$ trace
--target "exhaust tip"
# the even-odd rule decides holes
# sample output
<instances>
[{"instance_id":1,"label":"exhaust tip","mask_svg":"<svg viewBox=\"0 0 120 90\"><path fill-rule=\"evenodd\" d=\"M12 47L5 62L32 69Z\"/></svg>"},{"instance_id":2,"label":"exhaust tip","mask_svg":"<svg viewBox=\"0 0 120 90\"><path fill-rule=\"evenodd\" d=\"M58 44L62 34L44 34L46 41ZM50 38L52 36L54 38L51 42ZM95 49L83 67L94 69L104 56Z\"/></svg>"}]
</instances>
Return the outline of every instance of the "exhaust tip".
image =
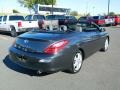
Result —
<instances>
[{"instance_id":1,"label":"exhaust tip","mask_svg":"<svg viewBox=\"0 0 120 90\"><path fill-rule=\"evenodd\" d=\"M37 72L37 74L41 74L42 73L39 69Z\"/></svg>"}]
</instances>

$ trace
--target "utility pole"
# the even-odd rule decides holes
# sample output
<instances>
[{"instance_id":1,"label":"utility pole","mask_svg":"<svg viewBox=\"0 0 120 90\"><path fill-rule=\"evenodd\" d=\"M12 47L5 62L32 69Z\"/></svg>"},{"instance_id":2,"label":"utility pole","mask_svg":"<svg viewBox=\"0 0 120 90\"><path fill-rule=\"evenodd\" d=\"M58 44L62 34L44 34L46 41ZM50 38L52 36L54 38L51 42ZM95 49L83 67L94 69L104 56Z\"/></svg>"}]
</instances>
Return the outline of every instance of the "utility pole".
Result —
<instances>
[{"instance_id":1,"label":"utility pole","mask_svg":"<svg viewBox=\"0 0 120 90\"><path fill-rule=\"evenodd\" d=\"M52 8L51 13L53 16L53 0L52 1Z\"/></svg>"},{"instance_id":2,"label":"utility pole","mask_svg":"<svg viewBox=\"0 0 120 90\"><path fill-rule=\"evenodd\" d=\"M88 2L86 2L86 16L88 13Z\"/></svg>"},{"instance_id":3,"label":"utility pole","mask_svg":"<svg viewBox=\"0 0 120 90\"><path fill-rule=\"evenodd\" d=\"M93 6L93 15L94 17L94 12L95 6Z\"/></svg>"},{"instance_id":4,"label":"utility pole","mask_svg":"<svg viewBox=\"0 0 120 90\"><path fill-rule=\"evenodd\" d=\"M108 0L108 16L110 12L110 0Z\"/></svg>"}]
</instances>

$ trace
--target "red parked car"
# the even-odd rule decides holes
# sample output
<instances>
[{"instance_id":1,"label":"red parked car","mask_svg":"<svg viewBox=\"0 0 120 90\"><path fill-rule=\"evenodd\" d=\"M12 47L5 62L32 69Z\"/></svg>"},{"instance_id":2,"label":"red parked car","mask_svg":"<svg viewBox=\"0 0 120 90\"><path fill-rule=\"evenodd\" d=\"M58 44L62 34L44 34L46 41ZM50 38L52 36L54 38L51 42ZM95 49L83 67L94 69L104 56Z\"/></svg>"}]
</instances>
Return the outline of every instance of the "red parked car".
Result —
<instances>
[{"instance_id":1,"label":"red parked car","mask_svg":"<svg viewBox=\"0 0 120 90\"><path fill-rule=\"evenodd\" d=\"M116 15L111 17L114 19L115 25L115 26L120 24L120 16L118 16Z\"/></svg>"},{"instance_id":2,"label":"red parked car","mask_svg":"<svg viewBox=\"0 0 120 90\"><path fill-rule=\"evenodd\" d=\"M105 26L105 17L103 16L93 16L92 18L94 19L92 21L98 25L101 26Z\"/></svg>"}]
</instances>

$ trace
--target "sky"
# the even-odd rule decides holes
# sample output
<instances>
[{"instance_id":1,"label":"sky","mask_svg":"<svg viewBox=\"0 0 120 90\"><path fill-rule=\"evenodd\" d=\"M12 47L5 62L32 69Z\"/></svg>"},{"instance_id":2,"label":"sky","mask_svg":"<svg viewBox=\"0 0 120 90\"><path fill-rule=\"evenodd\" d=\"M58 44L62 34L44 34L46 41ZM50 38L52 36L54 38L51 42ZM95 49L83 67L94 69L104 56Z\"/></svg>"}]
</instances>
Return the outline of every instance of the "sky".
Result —
<instances>
[{"instance_id":1,"label":"sky","mask_svg":"<svg viewBox=\"0 0 120 90\"><path fill-rule=\"evenodd\" d=\"M77 11L81 14L90 13L93 15L101 14L106 13L107 13L107 9L108 5L107 2L108 4L108 0L57 0L57 4L56 5L60 7L69 8L72 10L76 10ZM13 9L15 9L21 12L22 13L29 13L28 9L21 6L17 1L18 0L0 0L0 13L5 11L7 12ZM110 11L112 11L116 13L120 13L120 5L119 7L120 3L120 0L109 0L111 1L110 6Z\"/></svg>"}]
</instances>

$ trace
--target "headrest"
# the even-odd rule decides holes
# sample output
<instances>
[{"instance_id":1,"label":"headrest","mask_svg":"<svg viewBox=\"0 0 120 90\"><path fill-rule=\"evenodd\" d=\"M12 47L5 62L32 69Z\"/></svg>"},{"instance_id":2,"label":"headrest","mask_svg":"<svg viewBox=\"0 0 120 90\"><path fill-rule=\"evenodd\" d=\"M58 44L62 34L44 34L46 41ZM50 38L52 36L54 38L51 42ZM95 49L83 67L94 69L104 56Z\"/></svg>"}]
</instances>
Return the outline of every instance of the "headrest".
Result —
<instances>
[{"instance_id":1,"label":"headrest","mask_svg":"<svg viewBox=\"0 0 120 90\"><path fill-rule=\"evenodd\" d=\"M76 31L82 32L82 29L81 25L77 24L76 27Z\"/></svg>"}]
</instances>

